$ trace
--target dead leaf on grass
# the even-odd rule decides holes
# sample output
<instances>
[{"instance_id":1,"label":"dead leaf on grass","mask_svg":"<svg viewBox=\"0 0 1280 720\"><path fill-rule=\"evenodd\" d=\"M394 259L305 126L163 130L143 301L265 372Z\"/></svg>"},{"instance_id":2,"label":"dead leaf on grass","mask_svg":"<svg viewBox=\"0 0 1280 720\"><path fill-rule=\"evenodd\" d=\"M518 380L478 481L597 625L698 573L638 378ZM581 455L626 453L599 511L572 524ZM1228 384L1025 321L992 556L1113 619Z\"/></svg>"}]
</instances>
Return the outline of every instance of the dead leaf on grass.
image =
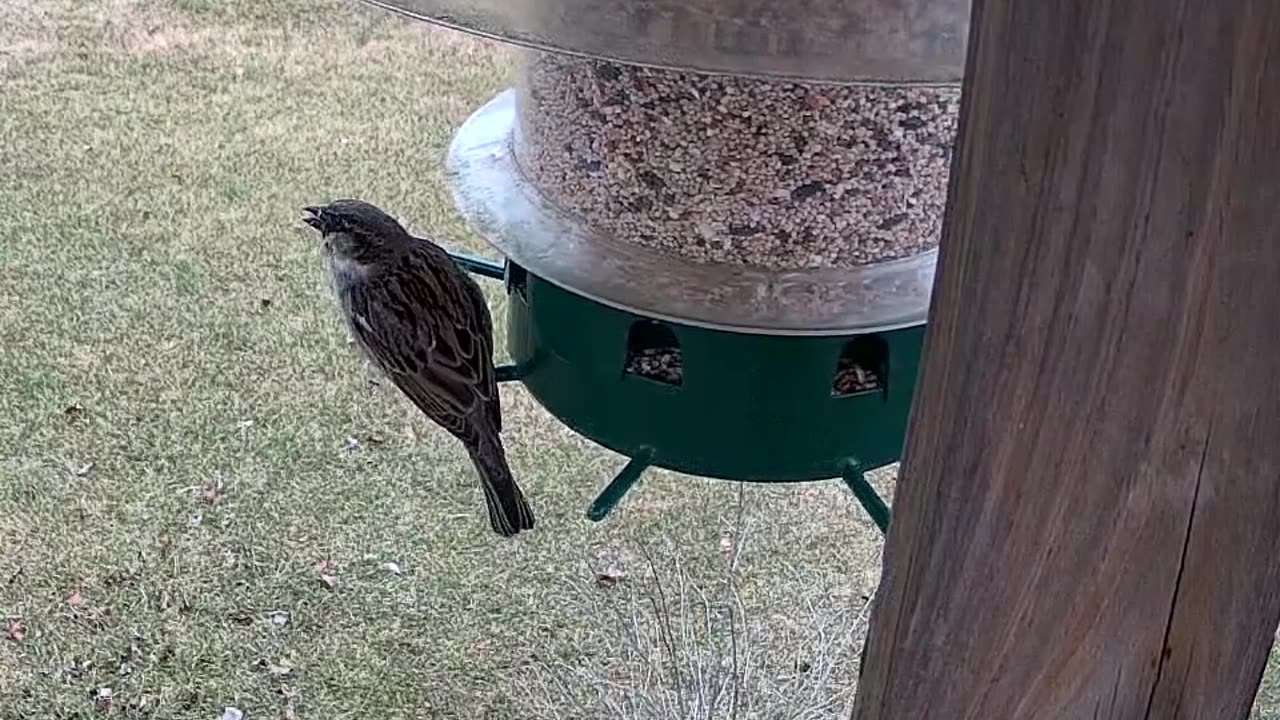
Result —
<instances>
[{"instance_id":1,"label":"dead leaf on grass","mask_svg":"<svg viewBox=\"0 0 1280 720\"><path fill-rule=\"evenodd\" d=\"M284 701L282 713L285 720L295 720L297 716L296 711L296 701L299 695L298 691L291 687L285 686L280 688L280 693Z\"/></svg>"},{"instance_id":2,"label":"dead leaf on grass","mask_svg":"<svg viewBox=\"0 0 1280 720\"><path fill-rule=\"evenodd\" d=\"M224 479L220 476L216 476L210 483L202 488L200 492L200 499L204 504L212 506L217 504L222 500L224 492Z\"/></svg>"},{"instance_id":3,"label":"dead leaf on grass","mask_svg":"<svg viewBox=\"0 0 1280 720\"><path fill-rule=\"evenodd\" d=\"M89 474L95 466L95 462L90 462L83 464L81 464L68 461L65 464L67 470L74 476L79 477L83 477Z\"/></svg>"},{"instance_id":4,"label":"dead leaf on grass","mask_svg":"<svg viewBox=\"0 0 1280 720\"><path fill-rule=\"evenodd\" d=\"M338 572L335 564L330 559L323 559L316 567L319 577L320 583L327 589L332 590L336 590L339 584Z\"/></svg>"},{"instance_id":5,"label":"dead leaf on grass","mask_svg":"<svg viewBox=\"0 0 1280 720\"><path fill-rule=\"evenodd\" d=\"M277 679L284 680L290 679L297 673L293 667L286 665L273 663L265 659L259 659L254 665L254 667L265 672L270 676Z\"/></svg>"},{"instance_id":6,"label":"dead leaf on grass","mask_svg":"<svg viewBox=\"0 0 1280 720\"><path fill-rule=\"evenodd\" d=\"M595 586L603 588L610 588L615 586L628 575L623 566L629 556L624 549L617 547L605 547L596 550L596 559L592 569Z\"/></svg>"},{"instance_id":7,"label":"dead leaf on grass","mask_svg":"<svg viewBox=\"0 0 1280 720\"><path fill-rule=\"evenodd\" d=\"M723 532L720 537L719 546L721 554L727 556L732 554L734 547L734 538L732 533L728 532Z\"/></svg>"},{"instance_id":8,"label":"dead leaf on grass","mask_svg":"<svg viewBox=\"0 0 1280 720\"><path fill-rule=\"evenodd\" d=\"M16 643L21 643L25 637L26 632L22 617L11 617L6 620L6 636L9 641Z\"/></svg>"},{"instance_id":9,"label":"dead leaf on grass","mask_svg":"<svg viewBox=\"0 0 1280 720\"><path fill-rule=\"evenodd\" d=\"M135 660L141 656L141 648L139 644L140 637L135 633L131 639L129 645L121 654L118 669L118 674L122 676L130 675L133 671L133 664Z\"/></svg>"},{"instance_id":10,"label":"dead leaf on grass","mask_svg":"<svg viewBox=\"0 0 1280 720\"><path fill-rule=\"evenodd\" d=\"M79 590L73 590L64 600L69 615L72 619L86 624L92 627L100 627L107 617L111 614L109 609L91 606L85 599Z\"/></svg>"},{"instance_id":11,"label":"dead leaf on grass","mask_svg":"<svg viewBox=\"0 0 1280 720\"><path fill-rule=\"evenodd\" d=\"M597 587L608 588L614 587L621 578L621 576L607 573L597 572L595 574L595 583Z\"/></svg>"},{"instance_id":12,"label":"dead leaf on grass","mask_svg":"<svg viewBox=\"0 0 1280 720\"><path fill-rule=\"evenodd\" d=\"M112 708L113 694L112 688L103 687L95 690L92 695L95 710L101 713L105 713L110 712Z\"/></svg>"}]
</instances>

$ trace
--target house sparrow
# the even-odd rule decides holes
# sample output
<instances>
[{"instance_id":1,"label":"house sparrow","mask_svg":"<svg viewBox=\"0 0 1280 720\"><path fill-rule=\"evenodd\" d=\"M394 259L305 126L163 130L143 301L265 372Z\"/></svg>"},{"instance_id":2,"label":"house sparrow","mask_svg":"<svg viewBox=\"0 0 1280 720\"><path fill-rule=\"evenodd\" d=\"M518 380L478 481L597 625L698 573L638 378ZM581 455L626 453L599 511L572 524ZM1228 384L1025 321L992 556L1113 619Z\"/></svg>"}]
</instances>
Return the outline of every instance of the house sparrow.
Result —
<instances>
[{"instance_id":1,"label":"house sparrow","mask_svg":"<svg viewBox=\"0 0 1280 720\"><path fill-rule=\"evenodd\" d=\"M464 443L481 479L491 525L499 535L510 536L534 526L533 514L512 476L500 437L501 411L492 355L492 320L481 289L444 250L429 240L413 237L393 218L370 204L356 200L338 200L326 206L305 208L305 222L323 234L322 252L332 290L358 347L421 411Z\"/></svg>"}]
</instances>

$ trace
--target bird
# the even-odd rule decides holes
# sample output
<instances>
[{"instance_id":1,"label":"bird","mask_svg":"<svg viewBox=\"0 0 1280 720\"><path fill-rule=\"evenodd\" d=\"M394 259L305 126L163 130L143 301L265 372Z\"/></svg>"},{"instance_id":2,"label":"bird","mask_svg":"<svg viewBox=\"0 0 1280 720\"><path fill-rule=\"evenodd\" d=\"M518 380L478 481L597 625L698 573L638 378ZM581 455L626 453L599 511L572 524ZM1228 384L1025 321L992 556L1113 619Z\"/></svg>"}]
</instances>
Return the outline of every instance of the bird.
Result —
<instances>
[{"instance_id":1,"label":"bird","mask_svg":"<svg viewBox=\"0 0 1280 720\"><path fill-rule=\"evenodd\" d=\"M534 527L535 518L509 467L501 439L502 417L492 353L493 345L492 318L480 287L438 244L412 235L398 221L376 206L358 199L339 199L322 206L305 206L304 222L321 233L321 252L330 288L354 341L364 354L424 415L462 442L481 480L490 524L498 535L509 537Z\"/></svg>"}]
</instances>

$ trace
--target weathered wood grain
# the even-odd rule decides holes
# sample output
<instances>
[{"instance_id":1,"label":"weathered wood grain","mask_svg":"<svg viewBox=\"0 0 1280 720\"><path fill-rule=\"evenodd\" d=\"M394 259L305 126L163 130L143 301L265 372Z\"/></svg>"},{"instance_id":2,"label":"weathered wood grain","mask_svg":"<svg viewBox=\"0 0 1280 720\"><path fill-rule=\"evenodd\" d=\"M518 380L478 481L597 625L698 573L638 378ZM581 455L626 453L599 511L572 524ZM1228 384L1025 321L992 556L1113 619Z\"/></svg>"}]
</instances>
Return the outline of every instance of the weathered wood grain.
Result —
<instances>
[{"instance_id":1,"label":"weathered wood grain","mask_svg":"<svg viewBox=\"0 0 1280 720\"><path fill-rule=\"evenodd\" d=\"M1280 615L1280 1L1269 0L976 0L961 131L920 387L916 399L856 711L855 720L1123 718L1246 718Z\"/></svg>"}]
</instances>

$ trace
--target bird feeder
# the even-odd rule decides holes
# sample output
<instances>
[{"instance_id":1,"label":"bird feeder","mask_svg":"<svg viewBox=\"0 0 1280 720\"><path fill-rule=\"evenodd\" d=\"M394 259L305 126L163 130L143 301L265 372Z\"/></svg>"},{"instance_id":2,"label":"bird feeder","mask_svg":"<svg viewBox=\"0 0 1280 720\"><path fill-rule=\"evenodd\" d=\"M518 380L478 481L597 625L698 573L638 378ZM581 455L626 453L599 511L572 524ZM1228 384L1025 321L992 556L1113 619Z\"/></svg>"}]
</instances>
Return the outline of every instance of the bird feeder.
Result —
<instances>
[{"instance_id":1,"label":"bird feeder","mask_svg":"<svg viewBox=\"0 0 1280 720\"><path fill-rule=\"evenodd\" d=\"M890 515L862 474L899 460L918 367L941 226L969 21L967 0L371 0L373 4L422 20L524 46L521 81L477 110L458 130L448 151L447 167L457 207L472 226L505 257L504 265L458 255L459 263L476 273L503 279L509 296L508 347L514 365L500 369L501 380L520 380L546 409L577 432L632 459L594 501L588 516L602 520L650 465L712 478L786 483L843 477L882 530Z\"/></svg>"}]
</instances>

